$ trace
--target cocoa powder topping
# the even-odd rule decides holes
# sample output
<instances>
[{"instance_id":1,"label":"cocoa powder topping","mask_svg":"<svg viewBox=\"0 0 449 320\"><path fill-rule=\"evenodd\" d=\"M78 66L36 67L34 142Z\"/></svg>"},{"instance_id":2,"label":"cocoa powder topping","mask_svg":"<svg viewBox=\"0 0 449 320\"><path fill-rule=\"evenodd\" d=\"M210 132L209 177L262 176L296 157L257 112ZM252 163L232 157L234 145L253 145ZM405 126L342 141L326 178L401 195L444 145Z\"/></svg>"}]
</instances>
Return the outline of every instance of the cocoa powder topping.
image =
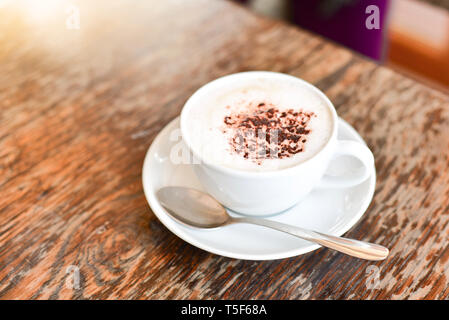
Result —
<instances>
[{"instance_id":1,"label":"cocoa powder topping","mask_svg":"<svg viewBox=\"0 0 449 320\"><path fill-rule=\"evenodd\" d=\"M316 115L312 112L307 112L290 109L281 111L271 103L265 101L249 105L245 112L231 113L224 118L224 133L231 132L229 142L231 152L241 155L243 158L252 160L260 165L264 159L287 158L304 151L307 138L311 131L308 125L312 117Z\"/></svg>"}]
</instances>

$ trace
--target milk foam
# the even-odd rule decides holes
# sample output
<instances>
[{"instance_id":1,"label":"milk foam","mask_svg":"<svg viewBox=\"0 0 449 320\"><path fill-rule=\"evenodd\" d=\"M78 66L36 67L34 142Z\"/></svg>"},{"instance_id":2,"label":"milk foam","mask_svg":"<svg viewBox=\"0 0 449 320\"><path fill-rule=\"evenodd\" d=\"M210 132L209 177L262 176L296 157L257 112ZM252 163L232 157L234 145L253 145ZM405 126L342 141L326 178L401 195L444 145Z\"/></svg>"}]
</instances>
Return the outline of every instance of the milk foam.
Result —
<instances>
[{"instance_id":1,"label":"milk foam","mask_svg":"<svg viewBox=\"0 0 449 320\"><path fill-rule=\"evenodd\" d=\"M239 79L232 82L232 84L227 83L222 86L218 85L198 96L194 104L186 115L185 130L189 136L191 146L198 155L207 162L243 171L270 171L282 169L294 166L309 159L322 149L331 136L333 127L332 114L322 97L316 92L292 79L271 79L263 77L258 77L254 79ZM289 157L281 158L265 159L257 162L244 158L242 154L238 154L231 148L229 132L224 132L224 119L231 114L248 112L248 106L260 103L268 103L275 106L280 111L291 109L314 114L307 126L311 129L304 146L303 151Z\"/></svg>"}]
</instances>

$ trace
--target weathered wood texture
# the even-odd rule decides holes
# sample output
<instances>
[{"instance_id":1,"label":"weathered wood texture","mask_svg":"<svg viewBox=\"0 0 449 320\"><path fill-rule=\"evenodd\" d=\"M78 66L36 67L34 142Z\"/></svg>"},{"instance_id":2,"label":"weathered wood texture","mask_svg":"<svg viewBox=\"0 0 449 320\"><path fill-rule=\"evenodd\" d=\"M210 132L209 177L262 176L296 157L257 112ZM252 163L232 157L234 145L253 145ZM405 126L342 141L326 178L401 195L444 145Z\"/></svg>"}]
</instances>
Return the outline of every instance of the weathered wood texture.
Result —
<instances>
[{"instance_id":1,"label":"weathered wood texture","mask_svg":"<svg viewBox=\"0 0 449 320\"><path fill-rule=\"evenodd\" d=\"M184 1L117 1L110 5L107 1L76 1L80 9L80 30L66 29L64 8L44 21L26 16L26 11L7 7L0 10L0 266L0 298L5 299L113 299L218 298L241 299L358 299L449 298L449 98L309 33L255 15L236 5L224 1L190 0ZM288 73L312 82L324 91L334 103L340 115L358 130L374 152L378 176L374 200L364 217L346 236L379 243L392 249L389 259L376 263L363 261L325 249L290 259L264 262L241 261L216 256L191 246L168 231L155 217L147 205L142 189L141 170L145 153L157 133L179 113L185 100L201 85L219 76L245 70L270 70ZM373 277L368 266L379 267L378 289L369 289L365 284ZM80 270L80 287L70 288L74 267Z\"/></svg>"}]
</instances>

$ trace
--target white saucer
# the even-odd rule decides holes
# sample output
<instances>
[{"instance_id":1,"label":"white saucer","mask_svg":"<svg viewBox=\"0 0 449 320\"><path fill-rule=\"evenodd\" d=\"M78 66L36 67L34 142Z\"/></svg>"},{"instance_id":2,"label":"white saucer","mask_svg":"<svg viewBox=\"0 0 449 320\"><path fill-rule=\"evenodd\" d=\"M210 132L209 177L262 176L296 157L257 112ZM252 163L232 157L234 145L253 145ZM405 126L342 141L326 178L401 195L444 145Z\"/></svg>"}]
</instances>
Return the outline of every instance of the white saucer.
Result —
<instances>
[{"instance_id":1,"label":"white saucer","mask_svg":"<svg viewBox=\"0 0 449 320\"><path fill-rule=\"evenodd\" d=\"M183 186L192 187L204 191L193 171L191 165L181 164L173 164L169 158L171 147L179 142L169 138L170 134L179 137L179 118L175 118L157 136L146 155L143 168L143 185L146 198L153 212L166 227L175 234L192 245L215 254L233 258L251 260L268 260L285 258L303 254L315 250L320 246L281 232L262 227L245 224L237 224L211 230L190 228L180 224L171 218L161 206L154 195L159 188L166 186ZM315 190L298 205L268 219L295 225L329 234L340 236L350 229L361 217L368 207L373 197L376 179L375 174L361 184L354 187L342 189L325 189ZM339 118L338 138L363 141L356 131L343 120ZM335 161L330 169L343 170L357 166L357 160L342 157L339 161Z\"/></svg>"}]
</instances>

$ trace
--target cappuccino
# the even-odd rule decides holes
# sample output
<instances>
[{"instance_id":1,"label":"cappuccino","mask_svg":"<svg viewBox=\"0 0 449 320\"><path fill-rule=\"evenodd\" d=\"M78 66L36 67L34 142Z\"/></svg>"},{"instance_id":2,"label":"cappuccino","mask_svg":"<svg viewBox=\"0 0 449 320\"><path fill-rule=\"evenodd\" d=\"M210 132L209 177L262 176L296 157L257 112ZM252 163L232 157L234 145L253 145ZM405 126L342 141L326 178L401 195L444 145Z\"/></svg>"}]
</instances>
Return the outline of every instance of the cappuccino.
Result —
<instances>
[{"instance_id":1,"label":"cappuccino","mask_svg":"<svg viewBox=\"0 0 449 320\"><path fill-rule=\"evenodd\" d=\"M195 154L208 163L224 166L228 168L245 171L270 171L288 168L299 164L313 157L324 147L331 137L334 124L330 109L320 95L300 81L289 77L274 79L268 76L259 75L252 78L237 79L231 83L224 81L210 84L211 88L197 95L185 115L184 131Z\"/></svg>"}]
</instances>

